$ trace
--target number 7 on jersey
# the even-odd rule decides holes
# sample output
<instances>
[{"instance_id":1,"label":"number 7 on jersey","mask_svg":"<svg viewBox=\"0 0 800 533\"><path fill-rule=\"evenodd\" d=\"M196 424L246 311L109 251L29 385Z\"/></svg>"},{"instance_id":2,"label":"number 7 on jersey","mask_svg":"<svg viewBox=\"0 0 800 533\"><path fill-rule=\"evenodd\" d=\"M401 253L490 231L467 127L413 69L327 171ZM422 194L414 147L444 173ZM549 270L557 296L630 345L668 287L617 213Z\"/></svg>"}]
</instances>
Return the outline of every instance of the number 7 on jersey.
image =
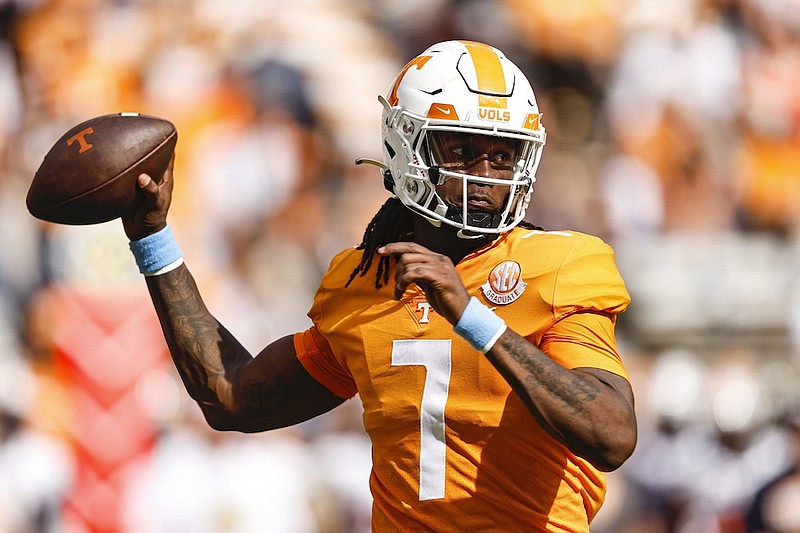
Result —
<instances>
[{"instance_id":1,"label":"number 7 on jersey","mask_svg":"<svg viewBox=\"0 0 800 533\"><path fill-rule=\"evenodd\" d=\"M445 408L448 398L451 369L451 340L393 340L392 359L392 366L421 365L426 369L425 383L420 408L420 456L419 501L445 498L445 471L446 453L445 430Z\"/></svg>"}]
</instances>

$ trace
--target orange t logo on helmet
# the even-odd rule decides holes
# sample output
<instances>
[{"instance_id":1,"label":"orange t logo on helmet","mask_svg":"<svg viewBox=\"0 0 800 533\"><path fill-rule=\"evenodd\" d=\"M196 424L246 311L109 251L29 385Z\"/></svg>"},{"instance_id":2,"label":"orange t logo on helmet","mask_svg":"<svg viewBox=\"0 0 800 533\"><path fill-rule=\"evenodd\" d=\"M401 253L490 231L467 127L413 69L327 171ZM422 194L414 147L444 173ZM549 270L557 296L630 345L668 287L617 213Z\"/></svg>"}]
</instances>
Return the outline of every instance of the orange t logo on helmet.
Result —
<instances>
[{"instance_id":1,"label":"orange t logo on helmet","mask_svg":"<svg viewBox=\"0 0 800 533\"><path fill-rule=\"evenodd\" d=\"M393 106L397 105L399 101L397 97L397 91L403 78L409 69L414 66L418 69L420 69L430 60L432 56L427 55L425 56L418 56L408 63L402 70L396 79L388 98L388 103Z\"/></svg>"}]
</instances>

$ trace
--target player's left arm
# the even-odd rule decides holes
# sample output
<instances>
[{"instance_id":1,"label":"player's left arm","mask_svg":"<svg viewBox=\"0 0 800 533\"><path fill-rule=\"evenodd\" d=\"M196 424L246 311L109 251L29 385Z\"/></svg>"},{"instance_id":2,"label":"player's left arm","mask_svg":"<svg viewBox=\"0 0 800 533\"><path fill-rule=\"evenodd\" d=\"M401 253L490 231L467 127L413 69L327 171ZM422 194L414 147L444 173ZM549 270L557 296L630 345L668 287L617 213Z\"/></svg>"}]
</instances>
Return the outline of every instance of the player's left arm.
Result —
<instances>
[{"instance_id":1,"label":"player's left arm","mask_svg":"<svg viewBox=\"0 0 800 533\"><path fill-rule=\"evenodd\" d=\"M631 455L636 445L637 431L633 392L627 379L610 371L587 367L567 369L522 336L508 328L501 335L485 355L520 396L532 414L547 431L563 443L575 454L587 460L600 470L609 471L616 469ZM399 298L410 283L416 283L424 290L429 301L436 311L454 325L458 324L470 300L470 296L460 279L450 259L413 242L396 242L383 247L379 252L384 255L399 255L395 278L395 297Z\"/></svg>"},{"instance_id":2,"label":"player's left arm","mask_svg":"<svg viewBox=\"0 0 800 533\"><path fill-rule=\"evenodd\" d=\"M588 367L566 369L512 329L507 329L487 353L487 357L512 386L541 425L577 455L586 459L599 469L606 471L615 470L633 453L637 439L637 428L632 387L627 379L610 371Z\"/></svg>"}]
</instances>

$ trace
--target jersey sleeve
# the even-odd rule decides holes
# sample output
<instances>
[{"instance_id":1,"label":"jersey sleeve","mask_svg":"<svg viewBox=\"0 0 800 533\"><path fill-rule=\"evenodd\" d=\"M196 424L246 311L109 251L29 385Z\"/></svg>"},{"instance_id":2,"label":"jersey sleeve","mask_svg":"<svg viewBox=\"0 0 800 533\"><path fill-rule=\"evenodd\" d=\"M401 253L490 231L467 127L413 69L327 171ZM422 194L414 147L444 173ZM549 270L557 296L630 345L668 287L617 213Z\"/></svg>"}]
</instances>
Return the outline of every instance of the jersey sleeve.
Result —
<instances>
[{"instance_id":1,"label":"jersey sleeve","mask_svg":"<svg viewBox=\"0 0 800 533\"><path fill-rule=\"evenodd\" d=\"M614 334L615 321L613 316L603 313L585 311L577 312L562 319L552 326L543 336L540 348L543 352L566 368L591 367L605 370L627 378L627 374L617 350Z\"/></svg>"},{"instance_id":2,"label":"jersey sleeve","mask_svg":"<svg viewBox=\"0 0 800 533\"><path fill-rule=\"evenodd\" d=\"M565 257L557 272L552 302L555 321L542 336L541 349L551 357L567 368L588 367L600 368L627 377L623 364L617 350L614 332L617 315L626 310L630 302L630 297L615 262L612 248L600 239L592 237L578 242Z\"/></svg>"},{"instance_id":3,"label":"jersey sleeve","mask_svg":"<svg viewBox=\"0 0 800 533\"><path fill-rule=\"evenodd\" d=\"M630 302L630 297L615 262L613 249L600 238L586 236L575 243L564 257L558 268L553 286L552 302L554 318L559 320L570 314L583 310L602 312L614 315L621 313L627 308Z\"/></svg>"},{"instance_id":4,"label":"jersey sleeve","mask_svg":"<svg viewBox=\"0 0 800 533\"><path fill-rule=\"evenodd\" d=\"M337 396L347 399L352 398L357 392L356 385L348 369L343 367L333 353L329 345L317 328L314 326L302 332L294 334L294 346L299 361L310 375Z\"/></svg>"}]
</instances>

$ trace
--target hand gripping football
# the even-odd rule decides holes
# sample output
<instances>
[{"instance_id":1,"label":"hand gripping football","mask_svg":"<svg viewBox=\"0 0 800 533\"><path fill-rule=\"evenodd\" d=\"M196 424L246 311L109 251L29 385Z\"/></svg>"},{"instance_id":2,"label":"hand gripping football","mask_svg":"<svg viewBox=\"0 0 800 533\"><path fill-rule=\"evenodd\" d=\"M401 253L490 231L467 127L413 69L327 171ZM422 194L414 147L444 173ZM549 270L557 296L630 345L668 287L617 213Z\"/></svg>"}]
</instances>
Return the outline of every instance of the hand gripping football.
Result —
<instances>
[{"instance_id":1,"label":"hand gripping football","mask_svg":"<svg viewBox=\"0 0 800 533\"><path fill-rule=\"evenodd\" d=\"M70 129L52 146L35 174L26 198L27 208L32 215L42 220L63 224L78 225L95 224L115 219L131 211L143 196L137 185L137 177L142 173L147 173L156 181L160 180L172 157L177 141L177 132L173 123L161 118L133 113L121 113L101 116L86 121Z\"/></svg>"}]
</instances>

